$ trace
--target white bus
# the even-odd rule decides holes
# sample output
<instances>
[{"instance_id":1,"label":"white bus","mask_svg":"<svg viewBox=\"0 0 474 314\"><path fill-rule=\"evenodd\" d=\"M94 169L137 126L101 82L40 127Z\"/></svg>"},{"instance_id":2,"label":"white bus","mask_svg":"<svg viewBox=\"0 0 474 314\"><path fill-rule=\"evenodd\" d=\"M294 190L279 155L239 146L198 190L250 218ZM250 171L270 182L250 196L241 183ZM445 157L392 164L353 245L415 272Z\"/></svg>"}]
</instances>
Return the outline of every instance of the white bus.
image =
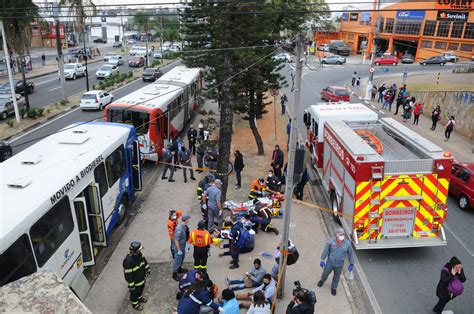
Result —
<instances>
[{"instance_id":1,"label":"white bus","mask_svg":"<svg viewBox=\"0 0 474 314\"><path fill-rule=\"evenodd\" d=\"M94 265L95 261L94 256L98 246L106 246L113 227L122 222L128 206L134 199L134 191L141 189L141 174L139 150L136 132L132 126L122 124L99 122L74 124L40 141L0 164L0 286L40 270L54 271L80 298L84 298L90 286L83 274L84 267Z\"/></svg>"}]
</instances>

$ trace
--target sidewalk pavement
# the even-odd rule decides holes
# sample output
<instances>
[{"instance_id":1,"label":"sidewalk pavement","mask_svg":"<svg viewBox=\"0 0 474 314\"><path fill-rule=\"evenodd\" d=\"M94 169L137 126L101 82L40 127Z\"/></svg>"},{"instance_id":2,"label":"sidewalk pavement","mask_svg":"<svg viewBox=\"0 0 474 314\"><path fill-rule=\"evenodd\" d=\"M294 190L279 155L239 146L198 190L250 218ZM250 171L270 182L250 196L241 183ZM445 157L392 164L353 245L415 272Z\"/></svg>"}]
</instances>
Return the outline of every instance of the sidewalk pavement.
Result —
<instances>
[{"instance_id":1,"label":"sidewalk pavement","mask_svg":"<svg viewBox=\"0 0 474 314\"><path fill-rule=\"evenodd\" d=\"M171 279L169 268L171 262L170 245L166 225L169 209L178 209L192 215L189 225L190 230L194 229L201 216L196 199L196 187L199 180L204 177L205 173L196 175L197 180L183 184L182 170L178 170L173 178L177 181L171 184L165 180L159 180L153 186L114 252L83 303L94 313L134 313L128 300L129 296L127 286L123 276L122 261L128 251L128 246L132 240L141 240L145 248L144 253L151 265L153 271L146 285L145 294L149 300L143 313L171 313L171 309L177 305L177 301L172 297L177 290L177 283ZM288 268L285 284L285 298L277 304L276 313L285 313L286 307L292 297L293 281L301 280L302 286L316 292L318 300L315 312L328 313L352 313L351 306L341 281L337 296L330 295L330 278L321 289L316 287L322 271L319 265L320 255L326 240L323 230L323 224L315 210L293 203L292 219L290 227L290 235L299 250L300 257L297 263ZM233 149L240 149L244 155L245 168L243 172L243 188L237 191L234 186L235 177L232 173L229 179L228 199L246 202L249 183L256 177L265 175L270 165L271 151L275 143L273 106L267 106L269 112L258 123L258 127L264 141L266 152L265 156L256 156L256 149L247 121L239 117L235 119ZM210 277L219 287L219 294L225 287L225 277L238 278L249 270L255 258L260 258L265 269L269 272L274 264L274 260L261 257L262 252L273 252L281 239L282 219L274 219L272 224L281 231L279 236L261 231L256 235L256 246L253 252L240 255L240 269L228 270L230 257L218 258L218 253L223 251L213 245L208 262L208 270ZM277 135L282 148L286 147L285 120L284 116L277 115L278 124ZM217 104L207 101L205 107L218 113ZM185 262L192 263L192 251L186 253Z\"/></svg>"},{"instance_id":2,"label":"sidewalk pavement","mask_svg":"<svg viewBox=\"0 0 474 314\"><path fill-rule=\"evenodd\" d=\"M411 115L411 119L409 121L403 122L402 114L404 109L400 108L398 115L394 115L396 106L395 101L392 107L392 111L382 109L382 104L375 101L368 101L364 100L367 83L363 82L358 91L353 91L354 95L357 95L362 102L364 102L380 113L387 117L393 118L406 126L437 145L446 151L451 152L455 160L461 162L473 162L474 158L474 141L456 132L455 128L449 140L445 142L444 130L445 132L445 126L439 122L435 131L430 130L432 124L431 117L431 112L425 112L420 116L418 125L413 125L413 114ZM379 76L378 81L385 82L388 87L395 79L384 80L384 78ZM409 85L407 85L408 90L409 92Z\"/></svg>"}]
</instances>

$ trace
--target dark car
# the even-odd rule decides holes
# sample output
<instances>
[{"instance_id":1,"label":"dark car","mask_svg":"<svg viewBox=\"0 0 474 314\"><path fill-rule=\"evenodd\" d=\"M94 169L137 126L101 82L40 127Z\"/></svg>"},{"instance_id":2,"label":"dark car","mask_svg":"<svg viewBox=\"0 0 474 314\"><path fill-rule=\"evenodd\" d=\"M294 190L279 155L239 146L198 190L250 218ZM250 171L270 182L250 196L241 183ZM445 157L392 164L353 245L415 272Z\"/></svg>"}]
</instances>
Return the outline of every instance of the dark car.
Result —
<instances>
[{"instance_id":1,"label":"dark car","mask_svg":"<svg viewBox=\"0 0 474 314\"><path fill-rule=\"evenodd\" d=\"M341 40L332 40L330 45L329 47L329 51L334 54L342 56L349 56L351 51L351 46L348 45Z\"/></svg>"},{"instance_id":2,"label":"dark car","mask_svg":"<svg viewBox=\"0 0 474 314\"><path fill-rule=\"evenodd\" d=\"M14 79L13 84L15 88L15 93L24 95L23 80L15 80ZM28 93L29 94L33 93L35 88L35 86L33 82L28 80L26 82L26 89ZM11 82L7 81L0 85L0 90L3 91L10 91L10 83Z\"/></svg>"},{"instance_id":3,"label":"dark car","mask_svg":"<svg viewBox=\"0 0 474 314\"><path fill-rule=\"evenodd\" d=\"M146 68L143 73L142 75L142 79L144 82L147 81L154 81L162 76L162 72L159 69L155 68Z\"/></svg>"},{"instance_id":4,"label":"dark car","mask_svg":"<svg viewBox=\"0 0 474 314\"><path fill-rule=\"evenodd\" d=\"M349 102L350 100L350 95L348 91L343 87L333 86L329 86L321 91L321 99L330 102L338 102L342 101L345 102Z\"/></svg>"},{"instance_id":5,"label":"dark car","mask_svg":"<svg viewBox=\"0 0 474 314\"><path fill-rule=\"evenodd\" d=\"M103 38L97 38L92 41L95 43L107 43L107 40Z\"/></svg>"},{"instance_id":6,"label":"dark car","mask_svg":"<svg viewBox=\"0 0 474 314\"><path fill-rule=\"evenodd\" d=\"M468 164L458 163L454 163L451 176L451 181L449 187L449 191L453 196L457 198L459 207L464 210L467 210L474 207L474 163Z\"/></svg>"},{"instance_id":7,"label":"dark car","mask_svg":"<svg viewBox=\"0 0 474 314\"><path fill-rule=\"evenodd\" d=\"M145 62L145 59L142 57L130 57L128 63L129 67L139 67L144 66Z\"/></svg>"},{"instance_id":8,"label":"dark car","mask_svg":"<svg viewBox=\"0 0 474 314\"><path fill-rule=\"evenodd\" d=\"M410 54L405 54L401 59L401 63L413 63L414 61L414 56Z\"/></svg>"},{"instance_id":9,"label":"dark car","mask_svg":"<svg viewBox=\"0 0 474 314\"><path fill-rule=\"evenodd\" d=\"M121 48L122 47L122 43L120 42L114 42L113 44L113 48Z\"/></svg>"},{"instance_id":10,"label":"dark car","mask_svg":"<svg viewBox=\"0 0 474 314\"><path fill-rule=\"evenodd\" d=\"M420 64L424 66L427 65L434 64L438 64L442 66L444 66L447 62L447 61L444 57L440 56L433 56L435 57L428 58L420 61Z\"/></svg>"}]
</instances>

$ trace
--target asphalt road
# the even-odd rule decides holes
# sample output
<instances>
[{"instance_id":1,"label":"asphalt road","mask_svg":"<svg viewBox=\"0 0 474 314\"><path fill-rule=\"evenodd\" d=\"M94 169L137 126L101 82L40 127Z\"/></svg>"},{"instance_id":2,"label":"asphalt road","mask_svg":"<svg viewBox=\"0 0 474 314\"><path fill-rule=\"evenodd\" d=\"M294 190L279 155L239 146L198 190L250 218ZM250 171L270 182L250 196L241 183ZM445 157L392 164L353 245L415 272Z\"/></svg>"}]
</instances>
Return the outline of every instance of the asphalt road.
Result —
<instances>
[{"instance_id":1,"label":"asphalt road","mask_svg":"<svg viewBox=\"0 0 474 314\"><path fill-rule=\"evenodd\" d=\"M474 211L463 211L459 209L455 200L450 196L448 200L448 220L444 224L447 237L448 245L443 247L435 247L400 249L373 250L357 251L357 256L383 313L430 313L437 300L435 293L441 270L445 263L453 256L457 256L462 262L468 280L463 295L448 303L446 308L457 313L473 313L474 305L474 286L468 283L474 276ZM315 71L305 67L302 80L300 118L305 108L320 101L319 93L324 87L332 85L343 86L350 83L352 72L357 71L364 80L368 75L368 66L358 65L349 65L341 66L331 65ZM380 81L379 74L401 76L405 66L387 67L390 72L382 72L380 67L376 67L374 82ZM419 65L407 65L408 73L427 71L449 70L451 65L441 69L437 66L423 67ZM289 96L289 104L293 103L290 90L292 81L290 74L293 70L287 67L285 70L290 86L284 89L285 93ZM305 134L305 128L301 125L299 134ZM352 96L351 102L361 102L356 97ZM309 65L318 69L319 65ZM391 84L390 79L385 82Z\"/></svg>"}]
</instances>

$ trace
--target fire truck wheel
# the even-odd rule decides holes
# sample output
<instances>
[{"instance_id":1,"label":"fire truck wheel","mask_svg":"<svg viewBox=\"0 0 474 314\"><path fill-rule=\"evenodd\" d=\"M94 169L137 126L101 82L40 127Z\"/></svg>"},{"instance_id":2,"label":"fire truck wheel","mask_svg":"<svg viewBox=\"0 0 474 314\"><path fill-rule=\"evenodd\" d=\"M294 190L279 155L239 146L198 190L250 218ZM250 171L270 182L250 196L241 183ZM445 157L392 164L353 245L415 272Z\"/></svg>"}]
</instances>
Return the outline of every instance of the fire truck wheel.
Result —
<instances>
[{"instance_id":1,"label":"fire truck wheel","mask_svg":"<svg viewBox=\"0 0 474 314\"><path fill-rule=\"evenodd\" d=\"M340 217L337 213L338 211L339 213L339 207L336 194L333 190L333 192L331 192L331 198L330 196L331 202L331 208L333 212L333 216L336 223L341 224Z\"/></svg>"},{"instance_id":2,"label":"fire truck wheel","mask_svg":"<svg viewBox=\"0 0 474 314\"><path fill-rule=\"evenodd\" d=\"M124 222L126 216L127 210L128 200L126 196L123 196L118 207L118 219L117 224L120 225Z\"/></svg>"}]
</instances>

